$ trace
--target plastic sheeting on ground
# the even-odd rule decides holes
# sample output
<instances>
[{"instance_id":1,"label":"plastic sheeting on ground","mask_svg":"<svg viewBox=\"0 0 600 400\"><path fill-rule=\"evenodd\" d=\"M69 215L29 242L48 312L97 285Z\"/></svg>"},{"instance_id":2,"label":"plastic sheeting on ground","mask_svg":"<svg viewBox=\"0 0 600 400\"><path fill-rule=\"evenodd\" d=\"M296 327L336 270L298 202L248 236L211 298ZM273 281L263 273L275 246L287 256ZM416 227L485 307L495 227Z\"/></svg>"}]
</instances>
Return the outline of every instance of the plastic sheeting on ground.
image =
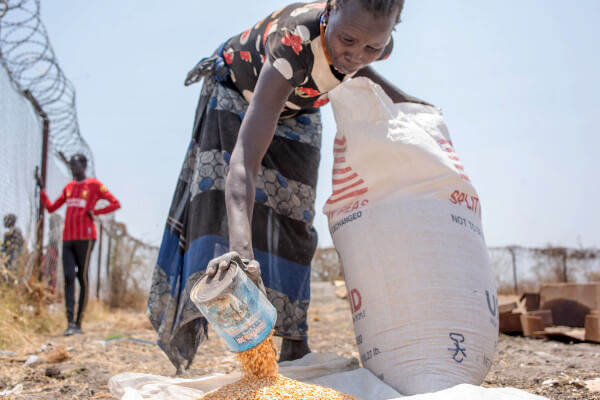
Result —
<instances>
[{"instance_id":1,"label":"plastic sheeting on ground","mask_svg":"<svg viewBox=\"0 0 600 400\"><path fill-rule=\"evenodd\" d=\"M461 400L465 399L486 400L538 400L546 399L515 388L485 388L464 384L438 392L411 396L403 396L387 385L366 369L358 367L356 359L342 357L334 353L312 353L299 360L292 362L284 362L280 364L280 374L304 382L317 384L348 393L364 400L393 400L397 399L424 400ZM241 377L240 373L223 374L215 373L192 379L174 378L129 372L113 376L109 381L110 393L122 400L165 400L169 399L194 400L208 392L235 381Z\"/></svg>"}]
</instances>

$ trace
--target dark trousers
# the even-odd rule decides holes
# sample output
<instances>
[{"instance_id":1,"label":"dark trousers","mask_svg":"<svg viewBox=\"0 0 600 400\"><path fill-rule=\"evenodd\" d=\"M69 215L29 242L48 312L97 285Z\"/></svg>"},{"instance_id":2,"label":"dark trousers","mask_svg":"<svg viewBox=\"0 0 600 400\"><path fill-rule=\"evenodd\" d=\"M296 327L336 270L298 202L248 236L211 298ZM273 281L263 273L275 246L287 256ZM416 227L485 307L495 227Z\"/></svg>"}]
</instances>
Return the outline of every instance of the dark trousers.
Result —
<instances>
[{"instance_id":1,"label":"dark trousers","mask_svg":"<svg viewBox=\"0 0 600 400\"><path fill-rule=\"evenodd\" d=\"M67 241L63 242L63 264L65 288L64 289L65 293L66 309L68 322L80 325L87 304L88 290L88 268L92 250L96 240L77 240L75 241ZM74 319L75 287L75 281L76 277L79 282L80 288L79 300L76 319Z\"/></svg>"}]
</instances>

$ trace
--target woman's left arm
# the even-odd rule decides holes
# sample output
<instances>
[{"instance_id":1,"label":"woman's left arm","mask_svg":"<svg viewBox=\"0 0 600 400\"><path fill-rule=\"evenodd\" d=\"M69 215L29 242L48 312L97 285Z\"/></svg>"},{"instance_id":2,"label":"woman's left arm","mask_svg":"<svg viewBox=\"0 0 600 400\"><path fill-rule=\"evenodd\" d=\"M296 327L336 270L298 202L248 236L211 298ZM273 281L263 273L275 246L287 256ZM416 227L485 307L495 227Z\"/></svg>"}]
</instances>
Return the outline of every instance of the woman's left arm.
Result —
<instances>
[{"instance_id":1,"label":"woman's left arm","mask_svg":"<svg viewBox=\"0 0 600 400\"><path fill-rule=\"evenodd\" d=\"M367 66L357 72L354 76L357 77L367 77L375 83L379 84L394 103L410 102L422 104L427 105L432 105L424 101L415 97L408 95L378 73L371 67Z\"/></svg>"}]
</instances>

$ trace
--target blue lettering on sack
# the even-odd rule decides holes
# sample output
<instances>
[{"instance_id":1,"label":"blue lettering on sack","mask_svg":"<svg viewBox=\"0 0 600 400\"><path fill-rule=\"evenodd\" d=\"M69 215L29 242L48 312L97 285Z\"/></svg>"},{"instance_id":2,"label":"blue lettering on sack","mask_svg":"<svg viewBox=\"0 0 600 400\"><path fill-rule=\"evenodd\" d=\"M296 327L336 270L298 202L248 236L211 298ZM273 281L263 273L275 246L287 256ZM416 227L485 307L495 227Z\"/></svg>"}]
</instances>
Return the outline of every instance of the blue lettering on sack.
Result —
<instances>
[{"instance_id":1,"label":"blue lettering on sack","mask_svg":"<svg viewBox=\"0 0 600 400\"><path fill-rule=\"evenodd\" d=\"M481 228L474 223L470 221L465 218L451 214L452 221L457 224L469 229L473 232L482 237L483 237L483 232L482 234Z\"/></svg>"},{"instance_id":2,"label":"blue lettering on sack","mask_svg":"<svg viewBox=\"0 0 600 400\"><path fill-rule=\"evenodd\" d=\"M377 347L373 347L373 348L368 350L360 355L361 360L364 364L370 360L374 357L378 356L381 352Z\"/></svg>"},{"instance_id":3,"label":"blue lettering on sack","mask_svg":"<svg viewBox=\"0 0 600 400\"><path fill-rule=\"evenodd\" d=\"M361 345L363 341L362 334L357 336L356 337L356 343L357 345Z\"/></svg>"},{"instance_id":4,"label":"blue lettering on sack","mask_svg":"<svg viewBox=\"0 0 600 400\"><path fill-rule=\"evenodd\" d=\"M447 348L451 352L453 352L452 359L458 363L462 363L467 356L466 351L468 350L464 347L461 347L461 343L465 343L465 336L459 333L450 333L449 335L450 339L454 342L454 347Z\"/></svg>"},{"instance_id":5,"label":"blue lettering on sack","mask_svg":"<svg viewBox=\"0 0 600 400\"><path fill-rule=\"evenodd\" d=\"M356 220L362 217L362 211L358 211L345 217L340 221L336 223L332 226L330 230L331 234L335 233L335 232L346 224Z\"/></svg>"},{"instance_id":6,"label":"blue lettering on sack","mask_svg":"<svg viewBox=\"0 0 600 400\"><path fill-rule=\"evenodd\" d=\"M493 327L497 327L498 323L497 321L498 319L497 313L498 309L498 301L496 295L491 295L490 297L490 293L488 290L485 291L486 295L486 299L488 307L489 310L492 316L490 319L490 323Z\"/></svg>"},{"instance_id":7,"label":"blue lettering on sack","mask_svg":"<svg viewBox=\"0 0 600 400\"><path fill-rule=\"evenodd\" d=\"M488 290L485 291L486 297L488 308L492 316L496 316L497 308L497 299L495 295L492 295L492 301L490 301L490 294Z\"/></svg>"}]
</instances>

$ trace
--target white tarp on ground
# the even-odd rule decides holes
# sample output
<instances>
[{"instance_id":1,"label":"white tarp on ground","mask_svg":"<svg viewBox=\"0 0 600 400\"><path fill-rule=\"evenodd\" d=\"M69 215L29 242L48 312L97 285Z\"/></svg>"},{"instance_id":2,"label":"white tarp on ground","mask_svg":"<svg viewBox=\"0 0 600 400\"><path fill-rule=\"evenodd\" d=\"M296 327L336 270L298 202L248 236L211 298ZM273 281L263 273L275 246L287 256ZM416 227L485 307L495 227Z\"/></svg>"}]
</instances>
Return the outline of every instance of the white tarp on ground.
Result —
<instances>
[{"instance_id":1,"label":"white tarp on ground","mask_svg":"<svg viewBox=\"0 0 600 400\"><path fill-rule=\"evenodd\" d=\"M546 398L513 388L485 388L465 384L434 393L410 396L403 396L381 381L366 369L357 367L356 359L344 358L334 353L311 353L298 361L280 363L280 374L304 382L322 385L347 393L364 400L392 400L396 399L425 400L461 400L465 399L484 400L541 400ZM187 400L194 400L206 393L227 384L232 383L241 378L238 372L230 374L210 374L193 379L171 378L147 374L133 373L124 373L113 376L109 381L110 393L123 400L166 400L170 399Z\"/></svg>"}]
</instances>

